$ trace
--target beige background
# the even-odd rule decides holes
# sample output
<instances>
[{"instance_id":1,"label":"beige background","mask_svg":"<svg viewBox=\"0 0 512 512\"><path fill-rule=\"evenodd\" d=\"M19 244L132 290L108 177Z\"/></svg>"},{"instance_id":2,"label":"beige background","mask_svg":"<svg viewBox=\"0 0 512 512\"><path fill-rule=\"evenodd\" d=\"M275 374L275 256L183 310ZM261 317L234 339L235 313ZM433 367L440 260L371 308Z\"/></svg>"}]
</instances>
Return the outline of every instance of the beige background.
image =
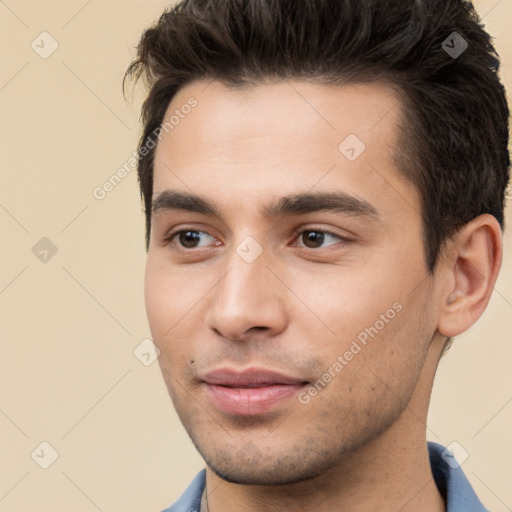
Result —
<instances>
[{"instance_id":1,"label":"beige background","mask_svg":"<svg viewBox=\"0 0 512 512\"><path fill-rule=\"evenodd\" d=\"M139 97L127 105L121 95L121 79L142 30L161 13L166 1L25 2L0 0L0 84L1 156L0 218L2 250L0 270L1 345L0 362L0 512L59 511L157 511L175 500L202 465L171 405L156 362L146 367L132 354L135 347L150 334L145 315L142 289L144 264L143 215L134 170L100 202L91 193L125 163L137 146ZM428 425L430 438L446 445L456 440L470 454L462 466L486 506L496 512L512 510L512 389L511 372L512 280L511 235L505 235L505 264L488 310L474 328L459 338L439 368ZM502 77L512 91L512 0L481 0L475 3L502 56ZM46 30L60 45L53 55L44 60L30 46ZM32 247L43 237L49 238L59 251L44 264L33 254ZM34 461L48 461L50 450L32 452L45 440L58 452L58 459L46 470Z\"/></svg>"}]
</instances>

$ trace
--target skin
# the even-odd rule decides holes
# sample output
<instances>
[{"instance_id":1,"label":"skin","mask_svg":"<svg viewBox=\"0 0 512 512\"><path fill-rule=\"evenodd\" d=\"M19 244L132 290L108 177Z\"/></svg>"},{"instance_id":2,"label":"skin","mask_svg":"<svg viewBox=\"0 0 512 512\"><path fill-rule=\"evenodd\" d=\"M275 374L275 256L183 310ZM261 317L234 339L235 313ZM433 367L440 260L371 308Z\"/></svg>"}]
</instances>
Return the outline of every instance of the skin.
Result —
<instances>
[{"instance_id":1,"label":"skin","mask_svg":"<svg viewBox=\"0 0 512 512\"><path fill-rule=\"evenodd\" d=\"M427 410L436 368L447 337L457 335L472 325L485 309L501 263L501 230L493 216L478 216L446 244L433 276L425 264L418 190L397 170L394 155L401 116L399 96L385 85L329 86L302 82L270 82L234 90L216 82L196 81L181 89L170 104L165 119L194 95L198 105L157 144L154 171L154 198L167 189L197 194L215 203L223 218L188 211L163 211L153 214L145 282L146 307L153 340L161 352L159 362L167 388L181 421L207 465L207 484L201 510L220 511L300 510L309 511L443 511L446 507L432 479L426 446ZM291 396L269 413L248 417L227 414L214 407L200 378L205 372L224 365L239 369L257 365L314 383L351 347L352 341L398 302L402 309L306 404ZM260 207L287 194L342 191L369 202L378 213L378 221L367 216L324 211L266 219ZM353 132L367 147L353 163L337 149L340 143ZM251 264L243 260L235 250L250 235L261 245L263 253ZM195 245L185 247L183 237L165 238L180 230L199 230ZM335 233L308 245L307 229ZM245 462L249 450L253 462Z\"/></svg>"}]
</instances>

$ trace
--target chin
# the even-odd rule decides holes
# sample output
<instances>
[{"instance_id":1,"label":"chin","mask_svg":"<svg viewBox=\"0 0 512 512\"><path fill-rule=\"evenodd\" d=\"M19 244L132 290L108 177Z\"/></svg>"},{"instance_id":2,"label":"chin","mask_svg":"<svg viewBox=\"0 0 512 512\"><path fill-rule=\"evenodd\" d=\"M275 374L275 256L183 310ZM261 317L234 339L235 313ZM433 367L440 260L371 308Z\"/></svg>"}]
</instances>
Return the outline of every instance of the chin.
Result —
<instances>
[{"instance_id":1,"label":"chin","mask_svg":"<svg viewBox=\"0 0 512 512\"><path fill-rule=\"evenodd\" d=\"M263 455L259 451L255 452L250 449L240 450L216 450L215 454L208 454L200 452L208 467L219 477L228 482L237 484L269 486L278 485L285 485L312 480L330 470L337 463L330 452L317 453L307 450L291 450L286 454L280 453L273 456Z\"/></svg>"},{"instance_id":2,"label":"chin","mask_svg":"<svg viewBox=\"0 0 512 512\"><path fill-rule=\"evenodd\" d=\"M215 474L224 480L231 483L247 485L273 486L276 485L287 485L314 479L320 475L320 473L313 473L309 467L305 471L295 471L285 470L281 467L271 469L265 466L242 467L233 465L228 468L221 467L208 463L208 465Z\"/></svg>"}]
</instances>

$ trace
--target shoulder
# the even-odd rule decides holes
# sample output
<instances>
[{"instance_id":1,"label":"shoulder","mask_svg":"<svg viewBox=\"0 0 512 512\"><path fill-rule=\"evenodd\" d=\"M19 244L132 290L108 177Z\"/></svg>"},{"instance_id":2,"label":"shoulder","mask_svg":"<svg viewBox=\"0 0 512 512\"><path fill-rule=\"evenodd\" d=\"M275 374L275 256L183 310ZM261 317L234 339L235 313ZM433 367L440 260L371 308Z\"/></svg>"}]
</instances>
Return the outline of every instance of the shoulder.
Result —
<instances>
[{"instance_id":1,"label":"shoulder","mask_svg":"<svg viewBox=\"0 0 512 512\"><path fill-rule=\"evenodd\" d=\"M177 501L167 508L160 512L200 512L201 498L205 484L206 470L203 468L194 478Z\"/></svg>"},{"instance_id":2,"label":"shoulder","mask_svg":"<svg viewBox=\"0 0 512 512\"><path fill-rule=\"evenodd\" d=\"M437 486L447 505L447 512L489 512L483 505L476 494L457 460L449 449L437 443L429 442L428 447L429 454L432 473Z\"/></svg>"}]
</instances>

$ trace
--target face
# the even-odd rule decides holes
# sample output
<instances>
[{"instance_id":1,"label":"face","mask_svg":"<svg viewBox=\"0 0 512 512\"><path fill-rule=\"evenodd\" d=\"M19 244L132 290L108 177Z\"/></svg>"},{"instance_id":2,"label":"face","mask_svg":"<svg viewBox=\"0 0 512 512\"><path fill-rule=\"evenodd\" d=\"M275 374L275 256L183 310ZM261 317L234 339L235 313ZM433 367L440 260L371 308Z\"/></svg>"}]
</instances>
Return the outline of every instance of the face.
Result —
<instances>
[{"instance_id":1,"label":"face","mask_svg":"<svg viewBox=\"0 0 512 512\"><path fill-rule=\"evenodd\" d=\"M167 110L165 121L178 111L184 113L159 142L155 153L153 211L145 283L146 308L153 339L161 352L159 361L173 404L190 437L210 468L228 481L257 484L280 484L310 479L332 469L394 424L400 417L418 382L436 327L436 282L426 269L418 191L399 173L394 161L401 105L392 90L380 85L328 86L297 81L269 83L232 90L217 82L197 81L180 90Z\"/></svg>"}]
</instances>

